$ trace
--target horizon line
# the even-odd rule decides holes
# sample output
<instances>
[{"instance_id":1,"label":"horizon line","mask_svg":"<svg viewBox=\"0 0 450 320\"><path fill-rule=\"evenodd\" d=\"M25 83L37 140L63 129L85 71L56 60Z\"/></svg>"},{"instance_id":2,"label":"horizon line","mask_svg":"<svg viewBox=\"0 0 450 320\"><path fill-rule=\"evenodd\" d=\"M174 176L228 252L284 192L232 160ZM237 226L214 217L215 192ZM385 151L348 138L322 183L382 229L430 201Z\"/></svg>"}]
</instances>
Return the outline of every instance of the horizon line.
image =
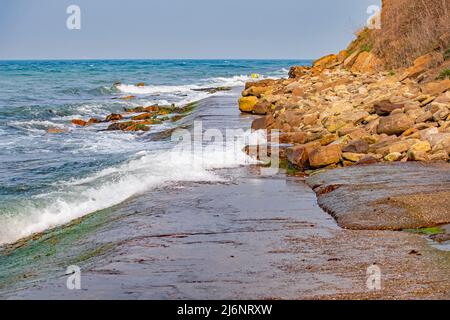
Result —
<instances>
[{"instance_id":1,"label":"horizon line","mask_svg":"<svg viewBox=\"0 0 450 320\"><path fill-rule=\"evenodd\" d=\"M317 58L311 59L313 58L14 58L12 59L8 58L6 59L0 58L0 61L116 61L139 60L155 61L160 60L171 60L175 61L186 60L193 60L191 61L200 60L206 60L204 61L213 60L220 60L229 61L246 60L260 61L269 60L277 60L281 61L286 60L296 60L303 61L301 60L309 61L314 60Z\"/></svg>"}]
</instances>

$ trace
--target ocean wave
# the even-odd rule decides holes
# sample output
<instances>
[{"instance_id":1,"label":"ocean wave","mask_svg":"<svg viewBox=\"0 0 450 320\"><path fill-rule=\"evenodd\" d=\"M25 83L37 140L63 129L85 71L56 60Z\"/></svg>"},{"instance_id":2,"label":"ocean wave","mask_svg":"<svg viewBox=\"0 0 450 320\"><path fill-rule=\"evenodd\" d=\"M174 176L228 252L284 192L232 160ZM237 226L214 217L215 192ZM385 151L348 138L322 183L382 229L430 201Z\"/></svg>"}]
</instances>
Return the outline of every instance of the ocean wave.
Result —
<instances>
[{"instance_id":1,"label":"ocean wave","mask_svg":"<svg viewBox=\"0 0 450 320\"><path fill-rule=\"evenodd\" d=\"M238 147L210 146L199 155L169 151L151 152L146 151L138 153L135 158L122 165L105 169L91 176L62 183L54 192L35 196L24 203L17 203L11 208L0 210L0 244L11 243L25 237L69 222L90 213L116 205L131 197L142 193L152 188L176 182L199 181L220 181L224 179L211 170L217 168L234 167L256 162L242 151L243 145Z\"/></svg>"},{"instance_id":2,"label":"ocean wave","mask_svg":"<svg viewBox=\"0 0 450 320\"><path fill-rule=\"evenodd\" d=\"M59 123L46 120L31 120L27 121L12 121L8 123L8 126L18 129L32 132L36 133L40 133L45 132L50 128L59 128L61 129L65 127L64 124Z\"/></svg>"},{"instance_id":3,"label":"ocean wave","mask_svg":"<svg viewBox=\"0 0 450 320\"><path fill-rule=\"evenodd\" d=\"M200 88L196 85L189 85L171 86L157 85L139 86L127 84L120 84L116 86L118 90L123 93L143 95L156 95L164 93L170 93L177 94L190 92L194 89Z\"/></svg>"},{"instance_id":4,"label":"ocean wave","mask_svg":"<svg viewBox=\"0 0 450 320\"><path fill-rule=\"evenodd\" d=\"M115 89L124 94L137 95L139 100L145 97L152 97L152 99L147 99L146 103L166 104L170 104L174 103L178 105L182 105L201 100L206 98L211 95L226 94L226 93L219 91L213 94L199 90L207 88L228 87L235 87L244 86L246 82L256 80L250 75L238 75L230 77L214 77L201 80L194 84L178 85L150 85L138 86L130 84L118 84ZM257 79L262 79L267 77L261 76Z\"/></svg>"}]
</instances>

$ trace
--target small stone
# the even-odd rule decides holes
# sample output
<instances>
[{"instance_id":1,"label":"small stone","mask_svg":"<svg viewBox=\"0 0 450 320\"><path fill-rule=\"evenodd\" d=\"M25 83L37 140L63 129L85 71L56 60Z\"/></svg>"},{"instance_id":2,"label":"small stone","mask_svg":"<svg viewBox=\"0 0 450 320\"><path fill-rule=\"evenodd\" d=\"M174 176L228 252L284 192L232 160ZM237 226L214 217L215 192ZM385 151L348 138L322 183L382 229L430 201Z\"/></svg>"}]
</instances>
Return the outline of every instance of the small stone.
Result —
<instances>
[{"instance_id":1,"label":"small stone","mask_svg":"<svg viewBox=\"0 0 450 320\"><path fill-rule=\"evenodd\" d=\"M271 109L271 103L266 100L258 102L256 105L255 105L253 110L252 113L258 115L266 115Z\"/></svg>"},{"instance_id":2,"label":"small stone","mask_svg":"<svg viewBox=\"0 0 450 320\"><path fill-rule=\"evenodd\" d=\"M87 122L83 120L79 119L73 119L71 122L72 124L80 126L84 126L83 127L87 125Z\"/></svg>"},{"instance_id":3,"label":"small stone","mask_svg":"<svg viewBox=\"0 0 450 320\"><path fill-rule=\"evenodd\" d=\"M430 111L426 111L421 115L417 117L415 122L417 123L421 123L426 122L433 119L433 115Z\"/></svg>"},{"instance_id":4,"label":"small stone","mask_svg":"<svg viewBox=\"0 0 450 320\"><path fill-rule=\"evenodd\" d=\"M419 151L417 151L409 150L407 155L409 161L429 161L430 159L427 153Z\"/></svg>"},{"instance_id":5,"label":"small stone","mask_svg":"<svg viewBox=\"0 0 450 320\"><path fill-rule=\"evenodd\" d=\"M344 152L359 153L367 153L369 148L369 146L367 142L363 140L353 140L355 141L351 141L350 143L343 147L342 151Z\"/></svg>"},{"instance_id":6,"label":"small stone","mask_svg":"<svg viewBox=\"0 0 450 320\"><path fill-rule=\"evenodd\" d=\"M152 114L148 113L145 113L132 117L132 120L146 120L152 118Z\"/></svg>"},{"instance_id":7,"label":"small stone","mask_svg":"<svg viewBox=\"0 0 450 320\"><path fill-rule=\"evenodd\" d=\"M358 161L355 165L368 165L377 163L380 161L377 158L371 155L366 155Z\"/></svg>"},{"instance_id":8,"label":"small stone","mask_svg":"<svg viewBox=\"0 0 450 320\"><path fill-rule=\"evenodd\" d=\"M397 152L394 152L390 153L384 157L384 160L391 162L397 161L401 159L402 157L402 153Z\"/></svg>"},{"instance_id":9,"label":"small stone","mask_svg":"<svg viewBox=\"0 0 450 320\"><path fill-rule=\"evenodd\" d=\"M366 154L354 153L349 152L345 152L343 153L342 154L342 158L349 161L353 162L357 162L362 159L365 155Z\"/></svg>"},{"instance_id":10,"label":"small stone","mask_svg":"<svg viewBox=\"0 0 450 320\"><path fill-rule=\"evenodd\" d=\"M55 128L49 128L47 131L47 133L52 134L64 133L67 132L67 129Z\"/></svg>"},{"instance_id":11,"label":"small stone","mask_svg":"<svg viewBox=\"0 0 450 320\"><path fill-rule=\"evenodd\" d=\"M377 115L383 116L391 114L391 112L392 112L397 109L401 109L405 107L405 105L403 104L394 104L392 103L388 100L384 100L374 104L374 108Z\"/></svg>"},{"instance_id":12,"label":"small stone","mask_svg":"<svg viewBox=\"0 0 450 320\"><path fill-rule=\"evenodd\" d=\"M449 159L448 153L444 150L441 150L435 153L430 155L429 157L431 161L448 161Z\"/></svg>"},{"instance_id":13,"label":"small stone","mask_svg":"<svg viewBox=\"0 0 450 320\"><path fill-rule=\"evenodd\" d=\"M115 114L114 113L110 114L110 115L106 117L106 121L117 121L122 119L123 117L119 114Z\"/></svg>"},{"instance_id":14,"label":"small stone","mask_svg":"<svg viewBox=\"0 0 450 320\"><path fill-rule=\"evenodd\" d=\"M429 142L427 141L421 141L416 143L409 148L409 151L417 152L421 152L426 153L430 151L431 151L431 146Z\"/></svg>"},{"instance_id":15,"label":"small stone","mask_svg":"<svg viewBox=\"0 0 450 320\"><path fill-rule=\"evenodd\" d=\"M271 126L274 122L274 119L272 115L267 115L267 116L256 119L252 122L251 129L254 131L260 130L264 130Z\"/></svg>"}]
</instances>

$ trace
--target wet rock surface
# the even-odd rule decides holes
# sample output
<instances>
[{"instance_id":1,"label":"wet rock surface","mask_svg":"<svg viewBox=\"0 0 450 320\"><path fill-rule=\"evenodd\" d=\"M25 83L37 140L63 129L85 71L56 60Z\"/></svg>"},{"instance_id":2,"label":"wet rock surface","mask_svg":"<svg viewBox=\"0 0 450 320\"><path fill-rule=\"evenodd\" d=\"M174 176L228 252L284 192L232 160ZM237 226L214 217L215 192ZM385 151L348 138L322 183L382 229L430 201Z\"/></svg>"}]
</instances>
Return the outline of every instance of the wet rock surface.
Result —
<instances>
[{"instance_id":1,"label":"wet rock surface","mask_svg":"<svg viewBox=\"0 0 450 320\"><path fill-rule=\"evenodd\" d=\"M283 172L273 176L260 176L260 167L243 167L217 171L227 182L201 183L184 183L152 190L112 208L94 213L63 227L48 231L12 245L0 248L0 298L79 299L259 299L364 299L449 298L450 276L450 253L432 248L425 238L417 234L391 231L348 230L340 228L332 218L317 206L315 193L299 178L285 176ZM205 126L216 128L248 128L254 116L239 115L232 96L225 98L209 98L206 109L201 103L197 111ZM382 271L382 290L370 292L366 285L368 267L376 263ZM81 290L67 290L66 267L74 264L81 266Z\"/></svg>"},{"instance_id":2,"label":"wet rock surface","mask_svg":"<svg viewBox=\"0 0 450 320\"><path fill-rule=\"evenodd\" d=\"M317 207L314 193L298 179L281 176L266 178L256 177L255 173L243 168L238 170L241 177L228 184L191 184L149 192L144 196L128 201L114 210L87 217L80 226L92 225L88 232L73 240L71 249L62 250L64 234L45 236L43 241L49 244L59 238L53 248L60 254L53 264L47 261L43 270L33 270L19 288L6 290L0 287L0 298L88 299L108 298L131 299L312 299L443 298L447 298L450 284L449 253L433 249L420 235L388 231L364 231L344 230L338 227L331 217ZM65 264L75 261L82 267L82 290L66 290ZM382 291L370 291L366 286L366 269L375 263L383 270ZM50 273L51 279L33 281L32 274L38 272ZM73 226L66 232L76 234L77 226ZM99 225L99 218L105 221Z\"/></svg>"},{"instance_id":3,"label":"wet rock surface","mask_svg":"<svg viewBox=\"0 0 450 320\"><path fill-rule=\"evenodd\" d=\"M350 229L381 230L397 230L427 227L450 223L450 163L425 163L407 162L408 163L377 164L351 167L329 171L309 177L306 181L318 195L318 202L321 207L333 216L341 227Z\"/></svg>"}]
</instances>

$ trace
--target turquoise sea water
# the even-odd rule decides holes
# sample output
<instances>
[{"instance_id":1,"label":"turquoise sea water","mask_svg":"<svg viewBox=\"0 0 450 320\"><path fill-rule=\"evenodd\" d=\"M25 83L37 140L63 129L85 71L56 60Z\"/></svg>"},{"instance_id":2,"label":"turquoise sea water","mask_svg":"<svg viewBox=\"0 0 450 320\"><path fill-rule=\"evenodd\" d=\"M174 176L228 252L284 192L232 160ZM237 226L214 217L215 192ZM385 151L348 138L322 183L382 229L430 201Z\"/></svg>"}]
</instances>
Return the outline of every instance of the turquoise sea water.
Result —
<instances>
[{"instance_id":1,"label":"turquoise sea water","mask_svg":"<svg viewBox=\"0 0 450 320\"><path fill-rule=\"evenodd\" d=\"M121 112L125 108L155 104L183 106L187 103L207 98L211 94L194 89L223 86L238 87L251 79L250 75L256 73L263 77L286 77L290 66L310 63L308 61L266 60L127 60L105 61L0 61L0 244L12 242L29 235L67 222L92 212L120 203L128 198L155 186L173 181L213 179L203 167L196 170L183 170L184 163L165 160L159 150L167 148L170 141L161 141L153 138L153 133L165 130L178 125L173 123L156 126L148 133L105 132L103 124L81 129L71 124L71 119L96 117L103 118L113 112ZM60 134L50 134L46 131L51 128L59 128L67 131ZM222 155L211 155L209 165L212 169L217 165L214 161ZM126 101L116 98L133 94L137 99ZM145 82L145 87L134 86L139 82ZM119 87L112 85L120 81Z\"/></svg>"}]
</instances>

